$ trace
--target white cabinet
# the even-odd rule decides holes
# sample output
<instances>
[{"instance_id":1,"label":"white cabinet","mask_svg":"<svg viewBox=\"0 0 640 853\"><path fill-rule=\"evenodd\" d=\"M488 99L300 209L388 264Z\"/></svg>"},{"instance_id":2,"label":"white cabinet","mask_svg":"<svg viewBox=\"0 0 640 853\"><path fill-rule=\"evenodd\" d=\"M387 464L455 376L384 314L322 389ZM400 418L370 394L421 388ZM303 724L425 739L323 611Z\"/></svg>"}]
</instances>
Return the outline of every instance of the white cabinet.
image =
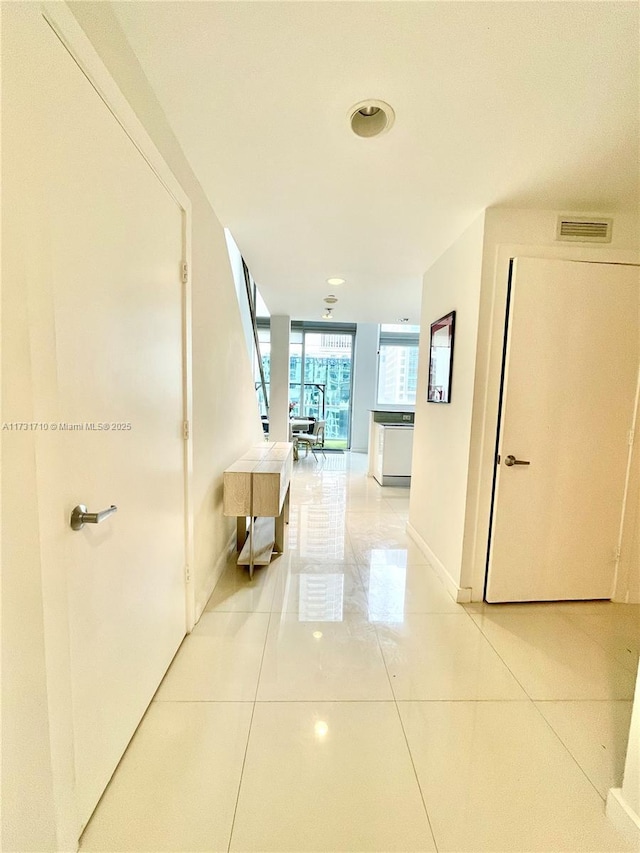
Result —
<instances>
[{"instance_id":1,"label":"white cabinet","mask_svg":"<svg viewBox=\"0 0 640 853\"><path fill-rule=\"evenodd\" d=\"M410 485L413 433L413 426L375 423L374 427L373 456L372 474L381 485Z\"/></svg>"}]
</instances>

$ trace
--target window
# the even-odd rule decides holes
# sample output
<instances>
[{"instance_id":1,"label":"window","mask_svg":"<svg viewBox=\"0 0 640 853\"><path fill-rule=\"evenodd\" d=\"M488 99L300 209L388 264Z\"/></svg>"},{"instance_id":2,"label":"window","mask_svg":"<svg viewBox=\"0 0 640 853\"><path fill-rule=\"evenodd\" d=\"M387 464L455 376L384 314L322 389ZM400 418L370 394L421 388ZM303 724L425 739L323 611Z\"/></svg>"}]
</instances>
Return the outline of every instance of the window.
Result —
<instances>
[{"instance_id":1,"label":"window","mask_svg":"<svg viewBox=\"0 0 640 853\"><path fill-rule=\"evenodd\" d=\"M414 405L416 398L419 337L419 326L380 325L378 371L377 405Z\"/></svg>"},{"instance_id":2,"label":"window","mask_svg":"<svg viewBox=\"0 0 640 853\"><path fill-rule=\"evenodd\" d=\"M269 395L270 375L270 329L267 327L258 327L258 336L262 360L262 364L267 392ZM254 381L258 398L259 407L261 416L266 416L267 409L266 408L257 356L257 354L254 349Z\"/></svg>"},{"instance_id":3,"label":"window","mask_svg":"<svg viewBox=\"0 0 640 853\"><path fill-rule=\"evenodd\" d=\"M350 419L352 351L353 337L352 333L344 334L305 331L304 382L304 404L302 408L304 414L326 421L326 443L329 447L344 448L348 446Z\"/></svg>"},{"instance_id":4,"label":"window","mask_svg":"<svg viewBox=\"0 0 640 853\"><path fill-rule=\"evenodd\" d=\"M331 449L344 449L348 447L351 415L352 352L355 327L349 324L333 324L293 321L291 325L289 357L290 381L289 392L290 412L293 416L310 417L325 421L325 447ZM270 330L263 320L258 320L258 330L267 394L270 394ZM255 358L254 377L261 415L266 414L258 364Z\"/></svg>"}]
</instances>

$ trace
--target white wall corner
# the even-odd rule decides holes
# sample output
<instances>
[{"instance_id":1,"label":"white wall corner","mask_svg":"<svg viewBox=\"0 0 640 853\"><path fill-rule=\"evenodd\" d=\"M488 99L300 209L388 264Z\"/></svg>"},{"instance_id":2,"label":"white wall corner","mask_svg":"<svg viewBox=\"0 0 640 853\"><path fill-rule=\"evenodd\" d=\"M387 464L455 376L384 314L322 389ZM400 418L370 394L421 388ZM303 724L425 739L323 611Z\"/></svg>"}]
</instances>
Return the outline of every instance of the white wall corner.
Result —
<instances>
[{"instance_id":1,"label":"white wall corner","mask_svg":"<svg viewBox=\"0 0 640 853\"><path fill-rule=\"evenodd\" d=\"M614 825L620 834L632 845L633 850L640 851L640 816L634 812L625 800L622 788L611 788L608 792L606 803L606 814L609 819Z\"/></svg>"},{"instance_id":2,"label":"white wall corner","mask_svg":"<svg viewBox=\"0 0 640 853\"><path fill-rule=\"evenodd\" d=\"M289 315L272 315L270 322L270 337L271 341L270 362L269 436L271 441L289 441L289 404L290 382L290 339L291 321Z\"/></svg>"},{"instance_id":3,"label":"white wall corner","mask_svg":"<svg viewBox=\"0 0 640 853\"><path fill-rule=\"evenodd\" d=\"M377 376L377 358L379 331L379 324L367 323L358 323L354 344L351 438L351 452L368 452L370 410L376 408Z\"/></svg>"},{"instance_id":4,"label":"white wall corner","mask_svg":"<svg viewBox=\"0 0 640 853\"><path fill-rule=\"evenodd\" d=\"M468 512L470 449L477 356L484 232L484 217L482 213L424 274L418 382L415 412L414 441L409 519L415 531L437 554L449 577L442 579L455 599L469 601L471 593L461 591L472 579L462 575L463 546ZM433 320L457 309L452 396L451 405L436 406L426 401L429 369L429 328ZM447 483L445 488L434 488L435 483Z\"/></svg>"},{"instance_id":5,"label":"white wall corner","mask_svg":"<svg viewBox=\"0 0 640 853\"><path fill-rule=\"evenodd\" d=\"M198 622L215 587L229 561L230 556L236 549L236 530L234 529L227 541L223 550L215 562L213 569L207 580L207 584L204 588L204 594L196 601L195 618L194 628Z\"/></svg>"},{"instance_id":6,"label":"white wall corner","mask_svg":"<svg viewBox=\"0 0 640 853\"><path fill-rule=\"evenodd\" d=\"M458 586L444 565L434 553L426 542L408 521L406 529L409 535L427 558L430 564L442 582L452 599L458 603L468 603L472 600L471 596L472 592L471 588Z\"/></svg>"}]
</instances>

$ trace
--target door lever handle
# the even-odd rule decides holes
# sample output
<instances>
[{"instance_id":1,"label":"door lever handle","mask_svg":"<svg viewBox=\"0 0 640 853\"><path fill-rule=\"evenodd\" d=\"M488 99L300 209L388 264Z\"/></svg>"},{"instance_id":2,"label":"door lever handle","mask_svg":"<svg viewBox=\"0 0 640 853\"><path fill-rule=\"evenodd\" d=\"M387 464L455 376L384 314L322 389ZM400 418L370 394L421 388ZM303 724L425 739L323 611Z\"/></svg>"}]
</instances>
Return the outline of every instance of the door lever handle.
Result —
<instances>
[{"instance_id":1,"label":"door lever handle","mask_svg":"<svg viewBox=\"0 0 640 853\"><path fill-rule=\"evenodd\" d=\"M89 513L86 506L82 505L78 505L72 510L70 521L70 525L73 530L78 530L82 529L85 523L99 524L106 518L117 511L117 506L113 505L106 509L96 513Z\"/></svg>"},{"instance_id":2,"label":"door lever handle","mask_svg":"<svg viewBox=\"0 0 640 853\"><path fill-rule=\"evenodd\" d=\"M505 458L505 465L510 467L516 465L530 465L530 461L518 460L515 456L511 455L507 455Z\"/></svg>"}]
</instances>

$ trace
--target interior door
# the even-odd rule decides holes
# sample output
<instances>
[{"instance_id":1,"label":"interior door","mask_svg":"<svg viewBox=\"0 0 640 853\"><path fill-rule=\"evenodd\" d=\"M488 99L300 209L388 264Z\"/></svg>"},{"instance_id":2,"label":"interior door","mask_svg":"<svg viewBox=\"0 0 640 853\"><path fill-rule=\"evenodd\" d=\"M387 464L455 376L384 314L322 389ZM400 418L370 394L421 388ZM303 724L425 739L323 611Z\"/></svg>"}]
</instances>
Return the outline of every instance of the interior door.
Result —
<instances>
[{"instance_id":1,"label":"interior door","mask_svg":"<svg viewBox=\"0 0 640 853\"><path fill-rule=\"evenodd\" d=\"M634 396L638 367L639 268L633 266L521 258L512 262L494 498L489 553L486 598L489 602L611 598L612 593Z\"/></svg>"},{"instance_id":2,"label":"interior door","mask_svg":"<svg viewBox=\"0 0 640 853\"><path fill-rule=\"evenodd\" d=\"M43 573L68 589L65 618L68 622L77 805L82 826L88 820L185 633L182 339L182 290L180 268L183 255L182 212L62 43L39 14L39 4L17 4L8 22L16 36L10 41L23 55L10 68L20 70L7 81L9 126L7 154L18 193L11 215L21 219L19 256L25 283L25 304L31 315L34 410L37 414L40 527ZM99 524L86 524L82 530L71 530L70 513L80 503L94 513L115 504L118 511Z\"/></svg>"}]
</instances>

